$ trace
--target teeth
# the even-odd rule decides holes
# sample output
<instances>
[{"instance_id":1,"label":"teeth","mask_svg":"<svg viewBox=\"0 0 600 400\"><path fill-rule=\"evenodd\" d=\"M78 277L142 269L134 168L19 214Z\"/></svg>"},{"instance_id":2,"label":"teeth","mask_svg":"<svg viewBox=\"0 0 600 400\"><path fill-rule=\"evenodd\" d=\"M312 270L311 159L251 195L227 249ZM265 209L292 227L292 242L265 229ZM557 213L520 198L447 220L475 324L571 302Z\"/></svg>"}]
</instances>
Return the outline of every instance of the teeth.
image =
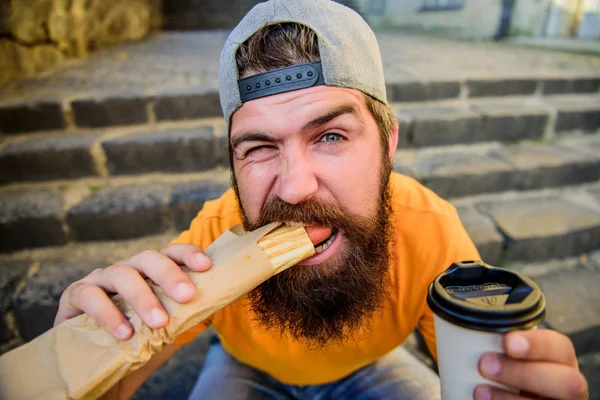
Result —
<instances>
[{"instance_id":1,"label":"teeth","mask_svg":"<svg viewBox=\"0 0 600 400\"><path fill-rule=\"evenodd\" d=\"M333 242L336 239L337 233L335 233L330 236L330 238L323 244L315 248L315 252L318 254L322 252L328 248Z\"/></svg>"}]
</instances>

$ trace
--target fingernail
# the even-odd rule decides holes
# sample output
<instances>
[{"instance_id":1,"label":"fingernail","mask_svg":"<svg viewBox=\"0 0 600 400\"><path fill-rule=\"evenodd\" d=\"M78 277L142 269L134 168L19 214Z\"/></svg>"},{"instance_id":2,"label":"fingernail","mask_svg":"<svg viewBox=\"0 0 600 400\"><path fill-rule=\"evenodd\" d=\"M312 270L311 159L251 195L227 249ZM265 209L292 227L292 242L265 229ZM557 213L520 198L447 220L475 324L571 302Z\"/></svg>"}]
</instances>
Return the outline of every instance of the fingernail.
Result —
<instances>
[{"instance_id":1,"label":"fingernail","mask_svg":"<svg viewBox=\"0 0 600 400\"><path fill-rule=\"evenodd\" d=\"M475 400L492 400L492 395L491 391L488 387L482 386L483 387L478 387L475 392Z\"/></svg>"},{"instance_id":2,"label":"fingernail","mask_svg":"<svg viewBox=\"0 0 600 400\"><path fill-rule=\"evenodd\" d=\"M121 323L116 329L116 333L117 337L121 339L125 339L128 338L131 332L131 329L129 325L125 323Z\"/></svg>"},{"instance_id":3,"label":"fingernail","mask_svg":"<svg viewBox=\"0 0 600 400\"><path fill-rule=\"evenodd\" d=\"M530 345L527 339L522 335L517 334L513 334L508 337L508 349L510 353L516 356L523 356L527 355L528 351L529 351Z\"/></svg>"},{"instance_id":4,"label":"fingernail","mask_svg":"<svg viewBox=\"0 0 600 400\"><path fill-rule=\"evenodd\" d=\"M157 308L155 308L150 312L149 317L150 320L153 326L160 326L164 325L167 321L168 318L165 312Z\"/></svg>"},{"instance_id":5,"label":"fingernail","mask_svg":"<svg viewBox=\"0 0 600 400\"><path fill-rule=\"evenodd\" d=\"M494 355L488 355L483 358L481 367L483 374L489 377L494 377L500 373L502 367L501 362L498 356Z\"/></svg>"},{"instance_id":6,"label":"fingernail","mask_svg":"<svg viewBox=\"0 0 600 400\"><path fill-rule=\"evenodd\" d=\"M195 295L195 288L192 284L186 283L181 283L177 285L176 290L177 293L180 297L184 298L188 298L194 295Z\"/></svg>"},{"instance_id":7,"label":"fingernail","mask_svg":"<svg viewBox=\"0 0 600 400\"><path fill-rule=\"evenodd\" d=\"M205 264L207 260L207 256L202 253L198 253L194 255L194 261L199 264Z\"/></svg>"}]
</instances>

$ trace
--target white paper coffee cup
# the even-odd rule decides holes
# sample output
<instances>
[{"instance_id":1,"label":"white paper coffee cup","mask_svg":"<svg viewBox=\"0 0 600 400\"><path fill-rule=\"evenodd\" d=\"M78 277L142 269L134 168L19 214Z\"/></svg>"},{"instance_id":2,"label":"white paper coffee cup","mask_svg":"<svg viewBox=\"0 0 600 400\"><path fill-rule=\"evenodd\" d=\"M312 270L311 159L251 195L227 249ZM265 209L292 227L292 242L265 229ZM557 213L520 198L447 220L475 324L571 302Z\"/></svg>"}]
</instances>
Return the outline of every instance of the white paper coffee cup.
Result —
<instances>
[{"instance_id":1,"label":"white paper coffee cup","mask_svg":"<svg viewBox=\"0 0 600 400\"><path fill-rule=\"evenodd\" d=\"M478 364L482 354L489 352L503 353L503 334L515 330L533 329L541 323L545 314L545 298L536 284L526 277L513 271L492 267L480 261L466 261L454 264L436 278L430 285L427 301L434 314L437 347L438 365L443 400L457 400L472 399L474 390L480 384L489 384L510 391L514 390L483 378L479 373Z\"/></svg>"}]
</instances>

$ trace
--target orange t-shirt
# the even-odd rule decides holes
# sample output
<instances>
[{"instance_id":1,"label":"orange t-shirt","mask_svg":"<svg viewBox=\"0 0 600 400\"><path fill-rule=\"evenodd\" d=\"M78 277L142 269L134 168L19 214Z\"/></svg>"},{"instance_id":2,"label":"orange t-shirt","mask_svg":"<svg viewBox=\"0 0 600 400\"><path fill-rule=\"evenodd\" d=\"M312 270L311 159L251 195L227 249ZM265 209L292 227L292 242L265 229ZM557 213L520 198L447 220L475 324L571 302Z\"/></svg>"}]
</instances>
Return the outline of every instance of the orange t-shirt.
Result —
<instances>
[{"instance_id":1,"label":"orange t-shirt","mask_svg":"<svg viewBox=\"0 0 600 400\"><path fill-rule=\"evenodd\" d=\"M395 226L395 249L390 267L392 296L384 300L384 308L372 318L368 329L356 333L355 338L340 345L329 346L319 350L308 349L303 343L264 329L252 321L252 312L245 296L223 309L177 338L175 343L181 344L189 342L199 333L210 325L216 330L224 348L236 359L268 373L278 380L287 384L304 385L322 384L338 380L376 360L402 343L417 326L421 330L431 354L436 355L435 334L432 314L426 302L426 296L429 283L440 273L456 261L479 259L479 254L464 228L453 206L413 179L393 172L391 180L393 217ZM188 228L174 243L190 243L205 248L230 227L240 222L240 217L233 192L230 188L220 199L207 202Z\"/></svg>"}]
</instances>

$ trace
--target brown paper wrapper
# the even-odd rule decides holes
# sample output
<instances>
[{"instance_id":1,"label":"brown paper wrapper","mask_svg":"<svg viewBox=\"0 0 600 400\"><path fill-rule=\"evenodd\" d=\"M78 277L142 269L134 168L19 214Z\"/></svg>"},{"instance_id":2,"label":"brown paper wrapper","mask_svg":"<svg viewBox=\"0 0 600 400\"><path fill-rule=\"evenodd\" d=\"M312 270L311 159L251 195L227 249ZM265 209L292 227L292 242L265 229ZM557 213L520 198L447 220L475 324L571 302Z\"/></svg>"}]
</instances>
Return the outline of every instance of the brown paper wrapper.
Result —
<instances>
[{"instance_id":1,"label":"brown paper wrapper","mask_svg":"<svg viewBox=\"0 0 600 400\"><path fill-rule=\"evenodd\" d=\"M128 341L118 341L96 324L86 313L66 321L51 329L30 342L0 356L0 398L8 400L42 399L49 400L80 399L94 399L100 397L127 375L145 364L166 345L171 343L181 334L248 292L269 278L290 266L286 265L277 270L256 242L280 225L274 223L245 234L239 225L220 236L205 252L211 258L213 266L209 271L198 273L186 270L197 289L197 297L189 303L179 304L167 297L158 286L150 284L170 316L169 325L160 329L152 329L145 325L129 305L118 295L112 299L125 314L136 331ZM305 253L298 261L311 255L312 245L306 246Z\"/></svg>"}]
</instances>

